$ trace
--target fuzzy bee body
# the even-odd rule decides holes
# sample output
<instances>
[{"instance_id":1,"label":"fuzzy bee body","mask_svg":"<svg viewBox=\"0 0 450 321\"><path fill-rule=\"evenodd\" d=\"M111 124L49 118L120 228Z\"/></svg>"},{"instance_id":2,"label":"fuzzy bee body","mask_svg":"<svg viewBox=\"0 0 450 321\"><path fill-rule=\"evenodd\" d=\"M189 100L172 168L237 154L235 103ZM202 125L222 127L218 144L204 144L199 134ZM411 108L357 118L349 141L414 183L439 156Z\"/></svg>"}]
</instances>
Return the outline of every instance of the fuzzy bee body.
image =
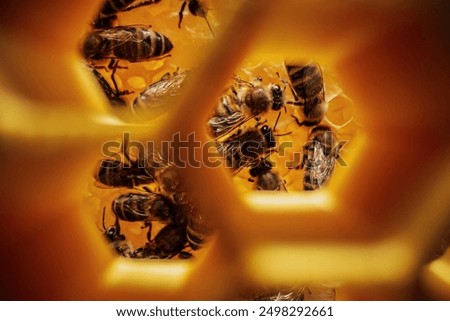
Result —
<instances>
[{"instance_id":1,"label":"fuzzy bee body","mask_svg":"<svg viewBox=\"0 0 450 321\"><path fill-rule=\"evenodd\" d=\"M304 150L302 166L304 169L304 177L303 184L304 190L314 190L319 189L325 186L332 176L336 160L339 156L339 152L340 146L337 141L337 137L329 126L321 125L313 128L310 133L308 139L308 143L304 145Z\"/></svg>"},{"instance_id":2,"label":"fuzzy bee body","mask_svg":"<svg viewBox=\"0 0 450 321\"><path fill-rule=\"evenodd\" d=\"M120 219L124 221L133 222L143 221L144 222L158 221L169 222L174 218L176 214L173 209L173 205L171 201L162 195L148 192L147 194L129 193L120 195L112 202L112 209L115 215Z\"/></svg>"},{"instance_id":3,"label":"fuzzy bee body","mask_svg":"<svg viewBox=\"0 0 450 321\"><path fill-rule=\"evenodd\" d=\"M126 164L120 161L113 159L102 159L94 176L95 176L96 181L107 187L126 187L131 188L138 185L151 183L155 181L155 174L153 168L146 166L140 166L137 161Z\"/></svg>"},{"instance_id":4,"label":"fuzzy bee body","mask_svg":"<svg viewBox=\"0 0 450 321\"><path fill-rule=\"evenodd\" d=\"M85 39L83 45L83 55L89 61L94 61L108 59L117 59L126 60L130 62L136 62L145 61L165 56L172 50L173 46L167 37L145 25L131 25L129 26L119 26L108 29L101 29L93 30Z\"/></svg>"},{"instance_id":5,"label":"fuzzy bee body","mask_svg":"<svg viewBox=\"0 0 450 321\"><path fill-rule=\"evenodd\" d=\"M161 229L154 238L155 239L149 241L144 247L140 248L135 251L135 256L139 258L154 259L168 259L173 257L178 254L180 254L187 244L186 229L186 224L168 224Z\"/></svg>"},{"instance_id":6,"label":"fuzzy bee body","mask_svg":"<svg viewBox=\"0 0 450 321\"><path fill-rule=\"evenodd\" d=\"M267 88L244 81L236 76L236 84L241 87L237 91L235 87L231 87L231 93L223 95L220 99L212 116L208 121L208 125L210 130L210 134L217 138L226 135L252 118L256 118L266 113L270 110L279 111L284 105L284 90L278 85L274 84L270 84Z\"/></svg>"},{"instance_id":7,"label":"fuzzy bee body","mask_svg":"<svg viewBox=\"0 0 450 321\"><path fill-rule=\"evenodd\" d=\"M225 158L227 167L235 170L236 171L242 168L250 165L259 159L260 156L276 146L276 140L272 130L269 126L265 125L260 128L255 127L246 129L242 132L238 132L229 137L224 143L218 143L218 150Z\"/></svg>"},{"instance_id":8,"label":"fuzzy bee body","mask_svg":"<svg viewBox=\"0 0 450 321\"><path fill-rule=\"evenodd\" d=\"M284 184L284 180L277 174L272 171L273 166L272 163L265 159L261 159L261 161L251 167L249 172L252 178L248 180L255 182L255 187L257 190L280 191L286 191L286 188Z\"/></svg>"},{"instance_id":9,"label":"fuzzy bee body","mask_svg":"<svg viewBox=\"0 0 450 321\"><path fill-rule=\"evenodd\" d=\"M284 104L284 95L283 90L280 86L275 84L272 84L265 88L262 86L252 86L246 91L244 100L246 105L249 109L251 114L257 115L262 114L267 112L271 109L277 111L281 109Z\"/></svg>"},{"instance_id":10,"label":"fuzzy bee body","mask_svg":"<svg viewBox=\"0 0 450 321\"><path fill-rule=\"evenodd\" d=\"M305 119L300 122L297 118L293 116L296 120L299 126L314 126L320 123L324 117L328 107L325 97L324 82L321 67L316 63L312 63L300 66L296 65L286 65L286 69L291 83L291 88L295 98L293 105L302 106Z\"/></svg>"}]
</instances>

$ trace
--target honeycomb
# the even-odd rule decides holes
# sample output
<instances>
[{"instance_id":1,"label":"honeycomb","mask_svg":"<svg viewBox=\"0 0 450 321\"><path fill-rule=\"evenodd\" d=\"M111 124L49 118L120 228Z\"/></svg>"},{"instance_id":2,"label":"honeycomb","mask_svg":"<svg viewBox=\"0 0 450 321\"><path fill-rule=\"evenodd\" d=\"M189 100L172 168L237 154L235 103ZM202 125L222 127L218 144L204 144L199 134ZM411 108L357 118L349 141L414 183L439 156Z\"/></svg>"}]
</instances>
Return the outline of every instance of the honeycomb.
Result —
<instances>
[{"instance_id":1,"label":"honeycomb","mask_svg":"<svg viewBox=\"0 0 450 321\"><path fill-rule=\"evenodd\" d=\"M444 38L445 23L441 8L422 2L406 1L372 4L346 1L336 4L321 1L320 2L273 1L211 2L210 21L216 36L213 41L204 20L186 14L181 31L175 28L180 1L161 1L161 12L148 9L154 16L149 23L157 30L168 30L177 45L190 31L200 35L197 50L188 55L176 54L177 60L151 62L144 70L118 70L120 85L133 87L137 91L145 84L158 79L169 69L196 67L189 85L167 114L145 124L132 122L126 116L114 114L92 77L80 61L79 45L101 1L20 3L7 5L1 18L0 35L4 48L0 54L1 121L2 235L7 244L1 251L4 261L0 281L1 299L214 300L236 299L237 293L248 287L268 286L289 288L294 284L331 284L336 290L336 300L385 299L450 299L449 252L429 258L450 226L448 191L450 183L448 136L444 130L447 120L444 90L448 73ZM329 187L313 194L295 191L283 194L240 193L223 168L186 168L182 174L202 214L214 221L216 232L208 247L193 261L131 261L115 256L100 238L98 227L92 222L93 210L98 214L99 205L91 197L92 168L105 141L117 139L117 133L130 132L138 140L167 140L174 132L189 133L195 131L198 139L208 141L205 124L215 102L233 73L241 68L246 59L280 61L286 57L298 57L300 52L303 57L312 57L334 72L347 97L351 98L361 128L344 157L351 166L344 171L337 171ZM174 8L171 20L157 19L168 8ZM346 121L331 113L335 122ZM128 71L135 77L127 80Z\"/></svg>"}]
</instances>

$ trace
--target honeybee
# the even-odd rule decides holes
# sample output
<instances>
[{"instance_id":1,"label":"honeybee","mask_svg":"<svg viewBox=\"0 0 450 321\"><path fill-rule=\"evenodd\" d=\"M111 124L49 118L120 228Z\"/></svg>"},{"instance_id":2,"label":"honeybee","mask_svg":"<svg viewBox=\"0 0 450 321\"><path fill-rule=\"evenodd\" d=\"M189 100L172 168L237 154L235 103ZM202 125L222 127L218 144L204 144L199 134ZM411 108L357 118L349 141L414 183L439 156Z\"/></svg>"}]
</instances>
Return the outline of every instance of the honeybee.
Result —
<instances>
[{"instance_id":1,"label":"honeybee","mask_svg":"<svg viewBox=\"0 0 450 321\"><path fill-rule=\"evenodd\" d=\"M186 224L176 224L170 223L163 227L152 240L150 240L142 247L136 250L134 254L137 258L156 259L169 259L182 252L182 250L187 246L186 229ZM186 258L190 257L187 252L182 254L182 258Z\"/></svg>"},{"instance_id":2,"label":"honeybee","mask_svg":"<svg viewBox=\"0 0 450 321\"><path fill-rule=\"evenodd\" d=\"M119 26L108 29L101 29L93 30L84 40L82 51L85 58L89 61L94 61L108 59L119 59L126 60L130 62L138 62L156 58L162 58L172 50L173 46L171 42L167 37L145 25L132 25L128 26Z\"/></svg>"},{"instance_id":3,"label":"honeybee","mask_svg":"<svg viewBox=\"0 0 450 321\"><path fill-rule=\"evenodd\" d=\"M231 87L231 93L223 95L220 99L216 107L212 116L208 121L210 133L215 138L219 139L246 122L251 118L255 118L259 121L259 115L266 113L271 109L278 112L284 105L284 90L278 84L269 84L266 89L260 85L255 85L249 82L244 81L235 76L236 83L245 89L238 92L234 86ZM260 77L258 81L262 80Z\"/></svg>"},{"instance_id":4,"label":"honeybee","mask_svg":"<svg viewBox=\"0 0 450 321\"><path fill-rule=\"evenodd\" d=\"M131 222L137 222L141 221L150 226L151 221L172 222L176 222L183 221L185 218L179 217L174 205L169 199L162 195L147 190L147 193L143 194L135 193L129 193L120 195L113 200L112 207L113 212L120 220Z\"/></svg>"},{"instance_id":5,"label":"honeybee","mask_svg":"<svg viewBox=\"0 0 450 321\"><path fill-rule=\"evenodd\" d=\"M97 15L97 16L93 23L93 27L97 29L108 28L113 28L113 23L117 18L117 13L120 12L129 11L139 7L158 3L162 0L145 0L140 2L136 4L132 4L137 0L105 0Z\"/></svg>"},{"instance_id":6,"label":"honeybee","mask_svg":"<svg viewBox=\"0 0 450 321\"><path fill-rule=\"evenodd\" d=\"M236 172L242 168L252 164L259 159L260 156L272 150L276 145L276 141L275 136L272 130L268 125L265 125L260 128L254 127L247 128L243 130L239 130L222 143L217 142L217 146L218 152L222 154L225 159L227 167L232 169Z\"/></svg>"},{"instance_id":7,"label":"honeybee","mask_svg":"<svg viewBox=\"0 0 450 321\"><path fill-rule=\"evenodd\" d=\"M121 230L119 220L117 216L116 216L115 224L108 227L105 226L105 208L103 208L102 224L104 230L104 234L107 240L118 254L125 257L132 258L134 257L134 250L130 246L126 239L125 235L121 234Z\"/></svg>"},{"instance_id":8,"label":"honeybee","mask_svg":"<svg viewBox=\"0 0 450 321\"><path fill-rule=\"evenodd\" d=\"M171 77L169 73L165 75L158 81L145 88L133 102L133 107L136 112L142 111L147 112L164 112L167 106L168 101L180 95L188 74L188 72L183 72L181 73L175 72Z\"/></svg>"},{"instance_id":9,"label":"honeybee","mask_svg":"<svg viewBox=\"0 0 450 321\"><path fill-rule=\"evenodd\" d=\"M196 211L191 211L190 215L187 216L187 226L186 231L188 243L193 250L196 250L200 248L211 234L213 230L213 228L210 221L206 220L208 219Z\"/></svg>"},{"instance_id":10,"label":"honeybee","mask_svg":"<svg viewBox=\"0 0 450 321\"><path fill-rule=\"evenodd\" d=\"M240 106L240 101L237 95L237 92L233 89L233 94L225 94L221 96L212 116L208 121L208 125L209 131L212 136L217 138L226 134L246 121L246 116Z\"/></svg>"},{"instance_id":11,"label":"honeybee","mask_svg":"<svg viewBox=\"0 0 450 321\"><path fill-rule=\"evenodd\" d=\"M114 159L104 159L100 160L98 168L94 175L96 181L104 186L111 187L125 187L132 188L138 185L151 183L155 181L155 174L156 166L149 166L149 160L144 158L135 160L133 162L127 152L127 142L125 141L122 146L122 152L126 162L124 162Z\"/></svg>"},{"instance_id":12,"label":"honeybee","mask_svg":"<svg viewBox=\"0 0 450 321\"><path fill-rule=\"evenodd\" d=\"M261 161L254 165L250 168L249 172L252 178L248 180L255 183L255 188L258 190L283 191L286 191L286 186L285 188L284 180L277 174L272 171L273 166L271 162L266 159L261 159Z\"/></svg>"},{"instance_id":13,"label":"honeybee","mask_svg":"<svg viewBox=\"0 0 450 321\"><path fill-rule=\"evenodd\" d=\"M157 179L159 186L159 190L165 195L173 199L175 196L175 198L183 193L184 185L179 173L176 167L172 165L170 165L162 169L157 172Z\"/></svg>"},{"instance_id":14,"label":"honeybee","mask_svg":"<svg viewBox=\"0 0 450 321\"><path fill-rule=\"evenodd\" d=\"M296 117L292 115L299 126L307 126L309 127L317 125L322 121L328 108L328 105L325 99L325 93L323 77L321 67L316 63L313 62L305 65L285 65L291 84L291 89L296 101L290 103L297 106L301 106L305 118L302 122Z\"/></svg>"},{"instance_id":15,"label":"honeybee","mask_svg":"<svg viewBox=\"0 0 450 321\"><path fill-rule=\"evenodd\" d=\"M308 142L304 145L303 160L300 167L304 169L304 175L303 184L304 190L315 190L324 187L331 177L334 169L336 159L339 157L339 151L342 146L338 141L336 134L332 131L331 127L324 125L319 125L312 129L308 137Z\"/></svg>"},{"instance_id":16,"label":"honeybee","mask_svg":"<svg viewBox=\"0 0 450 321\"><path fill-rule=\"evenodd\" d=\"M207 13L208 9L205 6L202 0L185 0L181 6L179 13L178 12L179 17L178 28L181 28L181 25L183 17L183 13L187 4L188 5L188 9L191 14L199 17L204 18L213 36L215 36L213 31L208 20L207 19Z\"/></svg>"},{"instance_id":17,"label":"honeybee","mask_svg":"<svg viewBox=\"0 0 450 321\"><path fill-rule=\"evenodd\" d=\"M284 105L284 90L279 85L275 84L270 84L266 87L263 87L261 84L255 85L250 82L244 81L237 77L236 82L247 87L244 93L244 100L245 106L249 109L249 113L255 115L262 114L268 112L270 108L275 111L279 111ZM262 78L258 77L256 80L259 82L262 82Z\"/></svg>"},{"instance_id":18,"label":"honeybee","mask_svg":"<svg viewBox=\"0 0 450 321\"><path fill-rule=\"evenodd\" d=\"M118 108L126 107L127 103L120 97L122 96L131 93L127 91L124 91L120 92L112 88L106 80L95 68L91 68L91 69L101 88L104 93L108 99L111 105L112 106Z\"/></svg>"}]
</instances>

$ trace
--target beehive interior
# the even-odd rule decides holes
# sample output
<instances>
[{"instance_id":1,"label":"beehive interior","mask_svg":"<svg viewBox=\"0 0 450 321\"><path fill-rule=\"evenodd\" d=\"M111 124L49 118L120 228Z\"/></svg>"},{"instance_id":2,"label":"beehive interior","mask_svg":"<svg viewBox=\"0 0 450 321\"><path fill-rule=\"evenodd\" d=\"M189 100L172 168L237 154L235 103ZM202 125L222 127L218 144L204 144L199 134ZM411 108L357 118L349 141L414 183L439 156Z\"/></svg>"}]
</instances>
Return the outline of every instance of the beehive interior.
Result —
<instances>
[{"instance_id":1,"label":"beehive interior","mask_svg":"<svg viewBox=\"0 0 450 321\"><path fill-rule=\"evenodd\" d=\"M420 127L428 135L427 125L443 122L430 115L419 126L412 121L418 108L411 99L406 106L400 102L403 90L382 82L381 66L408 72L409 68L396 64L400 56L408 62L414 61L414 55L404 55L415 43L404 47L392 45L412 29L408 19L416 20L420 5L396 3L387 10L383 3L372 7L348 2L342 6L285 1L281 4L259 4L210 1L209 21L217 37L212 37L204 19L186 14L181 31L176 26L181 2L173 0L134 10L119 17L120 24L150 23L155 30L163 30L176 44L171 58L140 64L127 64L116 72L119 86L137 92L169 71L195 69L192 83L172 106L169 115L146 120L141 124L127 114L118 114L110 108L94 80L84 68L78 45L89 25L95 5L80 3L80 28L70 36L73 41L62 58L49 65L52 56L39 46L44 55L24 64L37 73L31 78L10 71L18 64L2 65L2 87L9 90L1 105L23 107L20 118L11 107L5 110L11 121L2 123L6 151L14 150L13 140L32 143L42 142L42 137L56 137L42 148L42 154L55 161L61 156L55 150L69 143L67 150L79 147L84 156L72 151L81 175L69 174L73 189L56 179L30 197L37 205L37 226L58 225L44 220L56 217L64 209L70 212L62 226L72 235L86 230L86 238L73 245L61 236L55 237L80 256L80 263L89 261L81 249L86 248L98 254L88 274L75 267L61 267L75 272L82 282L50 291L55 298L83 297L84 287L93 289L88 296L93 298L194 299L235 299L242 290L251 287L272 287L325 283L335 288L338 299L412 298L418 278L437 297L448 297L449 281L444 278L448 270L448 252L428 266L423 265L424 260L448 225L448 203L444 191L448 190L449 172L445 159L450 154L438 134L430 135L445 157L430 156L429 162L443 170L436 173L419 160L404 164L401 175L413 171L421 178L387 183L381 174L394 172L395 165L410 151L405 147L406 137L421 137ZM337 82L344 94L330 102L329 119L339 125L355 117L338 135L353 140L348 151L342 151L351 167L337 170L329 187L310 196L294 191L288 195L262 195L251 192L240 198L241 191L249 189L246 175L242 172L242 185L233 185L226 170L218 169L185 169L182 173L195 200L201 200L198 211L213 218L217 231L205 251L194 261L144 262L129 261L115 256L101 239L101 211L120 190L102 190L92 186L92 167L98 159L102 144L109 139L119 141L123 131L131 132L137 140L164 140L176 130L185 133L196 130L201 141L208 141L205 124L212 107L232 74L250 68L242 77L261 76L265 82L280 82L274 70L266 71L253 66L281 66L285 57L298 57L311 57L324 67L325 80L332 79L330 88ZM405 113L399 130L395 121L384 116L393 105L403 111L411 109L411 113ZM58 70L67 72L68 83L75 83L77 90L65 96L66 87L51 81L58 78ZM57 187L68 202L47 206L39 199L47 199ZM13 61L14 53L32 44L13 43L4 53L5 61ZM386 29L361 22L367 18L386 22ZM302 173L291 171L286 184L292 187ZM30 187L36 187L47 178L43 173L30 180ZM27 119L28 131L25 135L15 128L23 119ZM35 249L36 258L49 259L44 247ZM382 144L395 129L398 134L389 146ZM278 130L300 132L292 123ZM3 282L14 296L27 296ZM89 124L82 130L75 129L81 119ZM388 87L381 98L375 94L381 89L375 85ZM17 235L27 235L32 229L26 225ZM61 177L69 171L66 164L58 170ZM80 193L84 205L74 210L70 207L80 201ZM405 13L402 19L392 19L399 10ZM51 129L46 131L39 128L43 120ZM212 188L209 197L203 192L206 184ZM56 111L48 118L39 110ZM13 195L17 189L12 185L5 195ZM22 205L16 205L19 212L30 212ZM19 151L15 155L29 156L32 152ZM365 72L372 72L371 79L362 79ZM46 78L42 64L51 69ZM39 160L35 168L49 166ZM19 269L16 273L27 276L26 269ZM2 32L2 38L9 38L12 33ZM58 252L55 256L64 260L64 254ZM52 278L64 277L64 273L56 274ZM364 80L373 87L363 87Z\"/></svg>"}]
</instances>

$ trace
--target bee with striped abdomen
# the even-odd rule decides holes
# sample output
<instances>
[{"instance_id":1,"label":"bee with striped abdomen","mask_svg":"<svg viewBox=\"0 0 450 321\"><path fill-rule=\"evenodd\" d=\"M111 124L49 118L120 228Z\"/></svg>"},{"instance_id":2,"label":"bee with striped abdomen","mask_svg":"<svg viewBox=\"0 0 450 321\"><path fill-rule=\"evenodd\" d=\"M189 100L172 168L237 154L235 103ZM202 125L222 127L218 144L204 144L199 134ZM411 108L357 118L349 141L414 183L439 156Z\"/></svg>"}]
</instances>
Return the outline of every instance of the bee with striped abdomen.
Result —
<instances>
[{"instance_id":1,"label":"bee with striped abdomen","mask_svg":"<svg viewBox=\"0 0 450 321\"><path fill-rule=\"evenodd\" d=\"M264 158L262 158L259 162L251 167L249 171L251 178L248 180L255 183L255 190L281 191L286 191L285 184L283 178L279 175L272 171L273 166L271 162Z\"/></svg>"},{"instance_id":2,"label":"bee with striped abdomen","mask_svg":"<svg viewBox=\"0 0 450 321\"><path fill-rule=\"evenodd\" d=\"M131 25L129 26L119 26L108 29L100 29L94 30L85 38L82 49L85 59L91 62L108 59L117 59L126 60L130 62L137 62L166 57L173 48L172 42L167 37L148 26L142 25Z\"/></svg>"},{"instance_id":3,"label":"bee with striped abdomen","mask_svg":"<svg viewBox=\"0 0 450 321\"><path fill-rule=\"evenodd\" d=\"M169 259L178 254L183 258L188 258L191 256L189 252L182 253L184 248L187 246L186 229L186 224L174 224L172 223L165 226L157 233L155 237L148 242L142 247L136 250L134 254L137 258L152 259Z\"/></svg>"},{"instance_id":4,"label":"bee with striped abdomen","mask_svg":"<svg viewBox=\"0 0 450 321\"><path fill-rule=\"evenodd\" d=\"M136 193L129 193L120 195L113 200L112 207L113 212L120 220L131 222L140 222L138 221L147 222L156 221L169 222L178 220L177 214L174 210L174 204L167 198L165 196L148 191L144 194Z\"/></svg>"},{"instance_id":5,"label":"bee with striped abdomen","mask_svg":"<svg viewBox=\"0 0 450 321\"><path fill-rule=\"evenodd\" d=\"M325 99L325 92L322 71L320 65L316 63L311 63L304 65L285 65L291 84L291 90L296 101L288 103L302 107L302 111L305 117L301 122L297 117L293 116L299 126L314 126L319 124L323 119L328 108L328 105Z\"/></svg>"},{"instance_id":6,"label":"bee with striped abdomen","mask_svg":"<svg viewBox=\"0 0 450 321\"><path fill-rule=\"evenodd\" d=\"M100 9L93 23L93 27L96 29L112 28L115 20L117 19L117 13L122 12L129 11L139 7L144 6L155 4L160 2L162 0L146 0L136 3L135 4L136 0L105 0Z\"/></svg>"},{"instance_id":7,"label":"bee with striped abdomen","mask_svg":"<svg viewBox=\"0 0 450 321\"><path fill-rule=\"evenodd\" d=\"M125 162L115 159L110 159L108 158L100 160L98 167L94 175L95 180L103 186L110 187L125 187L132 188L139 185L151 183L155 181L155 172L157 167L152 164L149 158L144 158L133 160L130 157L127 151L127 146L128 142L124 141L122 145L122 152L125 158Z\"/></svg>"},{"instance_id":8,"label":"bee with striped abdomen","mask_svg":"<svg viewBox=\"0 0 450 321\"><path fill-rule=\"evenodd\" d=\"M260 156L271 151L276 145L276 141L275 136L272 130L269 126L265 125L260 128L256 127L247 128L243 130L239 130L222 143L218 142L217 143L218 152L222 154L226 162L227 167L232 169L236 173L241 169L252 164L256 161L258 161Z\"/></svg>"},{"instance_id":9,"label":"bee with striped abdomen","mask_svg":"<svg viewBox=\"0 0 450 321\"><path fill-rule=\"evenodd\" d=\"M331 178L334 168L336 159L339 157L339 151L342 146L338 141L336 134L332 130L330 126L320 125L312 129L308 137L308 142L304 145L303 154L303 160L300 167L304 169L304 175L303 184L304 190L314 190L319 189L325 186Z\"/></svg>"}]
</instances>

